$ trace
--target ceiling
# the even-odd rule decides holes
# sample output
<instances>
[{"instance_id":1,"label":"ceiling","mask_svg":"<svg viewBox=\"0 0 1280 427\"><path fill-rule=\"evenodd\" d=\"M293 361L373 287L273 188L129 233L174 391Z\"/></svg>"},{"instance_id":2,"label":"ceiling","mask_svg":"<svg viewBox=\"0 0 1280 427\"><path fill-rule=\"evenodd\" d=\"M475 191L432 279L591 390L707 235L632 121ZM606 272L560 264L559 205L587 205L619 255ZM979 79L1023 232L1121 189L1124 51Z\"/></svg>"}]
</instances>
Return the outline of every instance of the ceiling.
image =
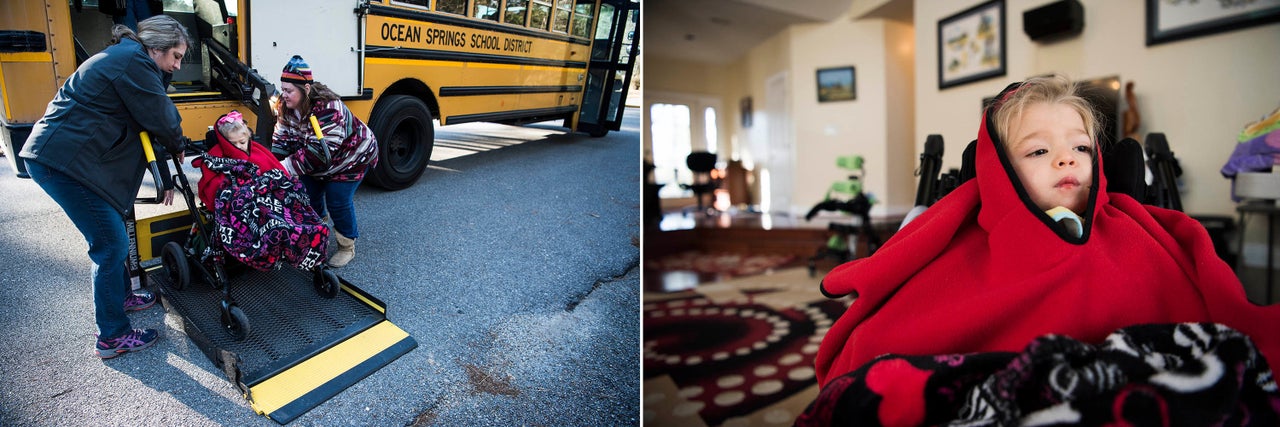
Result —
<instances>
[{"instance_id":1,"label":"ceiling","mask_svg":"<svg viewBox=\"0 0 1280 427\"><path fill-rule=\"evenodd\" d=\"M757 46L791 25L809 23L828 22L847 17L855 0L643 0L642 36L643 40L642 48L646 58L669 58L702 63L725 64L732 63L748 53L751 48ZM892 0L863 15L869 17L881 17L911 22L912 0Z\"/></svg>"}]
</instances>

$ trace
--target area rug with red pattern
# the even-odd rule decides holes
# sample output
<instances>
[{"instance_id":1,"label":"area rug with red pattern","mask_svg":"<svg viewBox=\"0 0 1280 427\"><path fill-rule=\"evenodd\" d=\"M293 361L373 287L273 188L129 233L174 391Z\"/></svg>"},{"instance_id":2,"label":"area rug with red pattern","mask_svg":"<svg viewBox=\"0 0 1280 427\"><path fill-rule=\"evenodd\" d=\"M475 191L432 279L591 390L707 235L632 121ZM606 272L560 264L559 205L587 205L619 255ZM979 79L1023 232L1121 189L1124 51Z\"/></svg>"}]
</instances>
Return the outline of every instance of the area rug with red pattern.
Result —
<instances>
[{"instance_id":1,"label":"area rug with red pattern","mask_svg":"<svg viewBox=\"0 0 1280 427\"><path fill-rule=\"evenodd\" d=\"M645 396L644 404L646 425L790 425L817 392L813 363L819 343L834 320L844 312L850 301L824 299L816 288L819 278L810 277L805 268L793 268L770 274L738 279L698 286L695 290L674 295L646 295L643 320Z\"/></svg>"}]
</instances>

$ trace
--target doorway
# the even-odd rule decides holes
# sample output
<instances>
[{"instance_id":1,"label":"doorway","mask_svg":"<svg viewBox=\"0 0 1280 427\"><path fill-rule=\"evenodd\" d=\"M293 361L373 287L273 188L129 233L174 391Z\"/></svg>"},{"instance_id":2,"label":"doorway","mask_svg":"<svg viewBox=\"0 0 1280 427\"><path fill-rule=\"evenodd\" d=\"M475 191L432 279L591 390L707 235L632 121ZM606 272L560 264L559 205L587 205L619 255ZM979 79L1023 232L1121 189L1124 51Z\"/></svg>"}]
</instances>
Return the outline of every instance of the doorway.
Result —
<instances>
[{"instance_id":1,"label":"doorway","mask_svg":"<svg viewBox=\"0 0 1280 427\"><path fill-rule=\"evenodd\" d=\"M691 192L682 188L680 184L691 184L693 177L686 164L687 155L695 151L720 152L720 146L720 102L717 98L668 94L656 94L647 97L645 118L647 127L646 140L648 146L647 155L654 167L654 181L664 186L658 191L661 199L675 199L691 197Z\"/></svg>"},{"instance_id":2,"label":"doorway","mask_svg":"<svg viewBox=\"0 0 1280 427\"><path fill-rule=\"evenodd\" d=\"M788 103L789 92L787 86L788 75L784 72L770 77L766 82L765 124L767 128L764 141L757 146L763 146L763 150L756 151L765 153L763 161L762 184L767 190L767 194L762 194L762 210L771 213L791 214L794 210L792 206L792 195L794 191L794 142L792 136L790 114Z\"/></svg>"}]
</instances>

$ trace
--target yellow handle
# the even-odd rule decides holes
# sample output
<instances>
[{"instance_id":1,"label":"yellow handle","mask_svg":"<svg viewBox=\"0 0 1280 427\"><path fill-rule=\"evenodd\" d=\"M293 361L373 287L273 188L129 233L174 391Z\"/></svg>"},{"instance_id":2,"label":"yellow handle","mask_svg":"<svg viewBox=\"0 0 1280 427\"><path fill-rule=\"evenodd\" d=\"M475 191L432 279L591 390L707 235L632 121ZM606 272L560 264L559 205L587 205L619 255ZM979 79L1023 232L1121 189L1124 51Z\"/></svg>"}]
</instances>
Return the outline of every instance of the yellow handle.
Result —
<instances>
[{"instance_id":1,"label":"yellow handle","mask_svg":"<svg viewBox=\"0 0 1280 427\"><path fill-rule=\"evenodd\" d=\"M155 162L156 159L152 145L148 132L144 131L139 133L142 141L145 156L148 163Z\"/></svg>"},{"instance_id":2,"label":"yellow handle","mask_svg":"<svg viewBox=\"0 0 1280 427\"><path fill-rule=\"evenodd\" d=\"M148 132L144 131L139 133L142 143L145 157L147 161L149 169L156 187L156 192L155 203L160 203L163 199L163 195L160 171Z\"/></svg>"},{"instance_id":3,"label":"yellow handle","mask_svg":"<svg viewBox=\"0 0 1280 427\"><path fill-rule=\"evenodd\" d=\"M317 119L314 115L309 116L309 117L312 128L315 133L318 140L323 140L323 134L320 126Z\"/></svg>"}]
</instances>

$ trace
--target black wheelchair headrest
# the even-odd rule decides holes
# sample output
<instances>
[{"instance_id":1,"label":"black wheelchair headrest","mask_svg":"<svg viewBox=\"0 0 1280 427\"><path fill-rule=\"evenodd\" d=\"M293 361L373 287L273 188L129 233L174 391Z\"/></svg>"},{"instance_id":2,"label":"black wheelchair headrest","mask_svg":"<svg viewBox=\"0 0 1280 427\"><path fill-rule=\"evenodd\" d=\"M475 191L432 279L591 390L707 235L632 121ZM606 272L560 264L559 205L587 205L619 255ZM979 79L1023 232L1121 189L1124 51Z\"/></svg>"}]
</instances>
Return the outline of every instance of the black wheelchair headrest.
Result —
<instances>
[{"instance_id":1,"label":"black wheelchair headrest","mask_svg":"<svg viewBox=\"0 0 1280 427\"><path fill-rule=\"evenodd\" d=\"M1107 179L1107 191L1123 193L1132 197L1141 203L1147 203L1147 188L1145 180L1145 164L1141 145L1135 140L1131 138L1125 138L1117 142L1102 146L1102 153L1104 172Z\"/></svg>"},{"instance_id":2,"label":"black wheelchair headrest","mask_svg":"<svg viewBox=\"0 0 1280 427\"><path fill-rule=\"evenodd\" d=\"M703 151L697 151L689 154L686 159L687 166L691 171L698 172L709 172L715 168L716 161L717 157L716 154Z\"/></svg>"}]
</instances>

